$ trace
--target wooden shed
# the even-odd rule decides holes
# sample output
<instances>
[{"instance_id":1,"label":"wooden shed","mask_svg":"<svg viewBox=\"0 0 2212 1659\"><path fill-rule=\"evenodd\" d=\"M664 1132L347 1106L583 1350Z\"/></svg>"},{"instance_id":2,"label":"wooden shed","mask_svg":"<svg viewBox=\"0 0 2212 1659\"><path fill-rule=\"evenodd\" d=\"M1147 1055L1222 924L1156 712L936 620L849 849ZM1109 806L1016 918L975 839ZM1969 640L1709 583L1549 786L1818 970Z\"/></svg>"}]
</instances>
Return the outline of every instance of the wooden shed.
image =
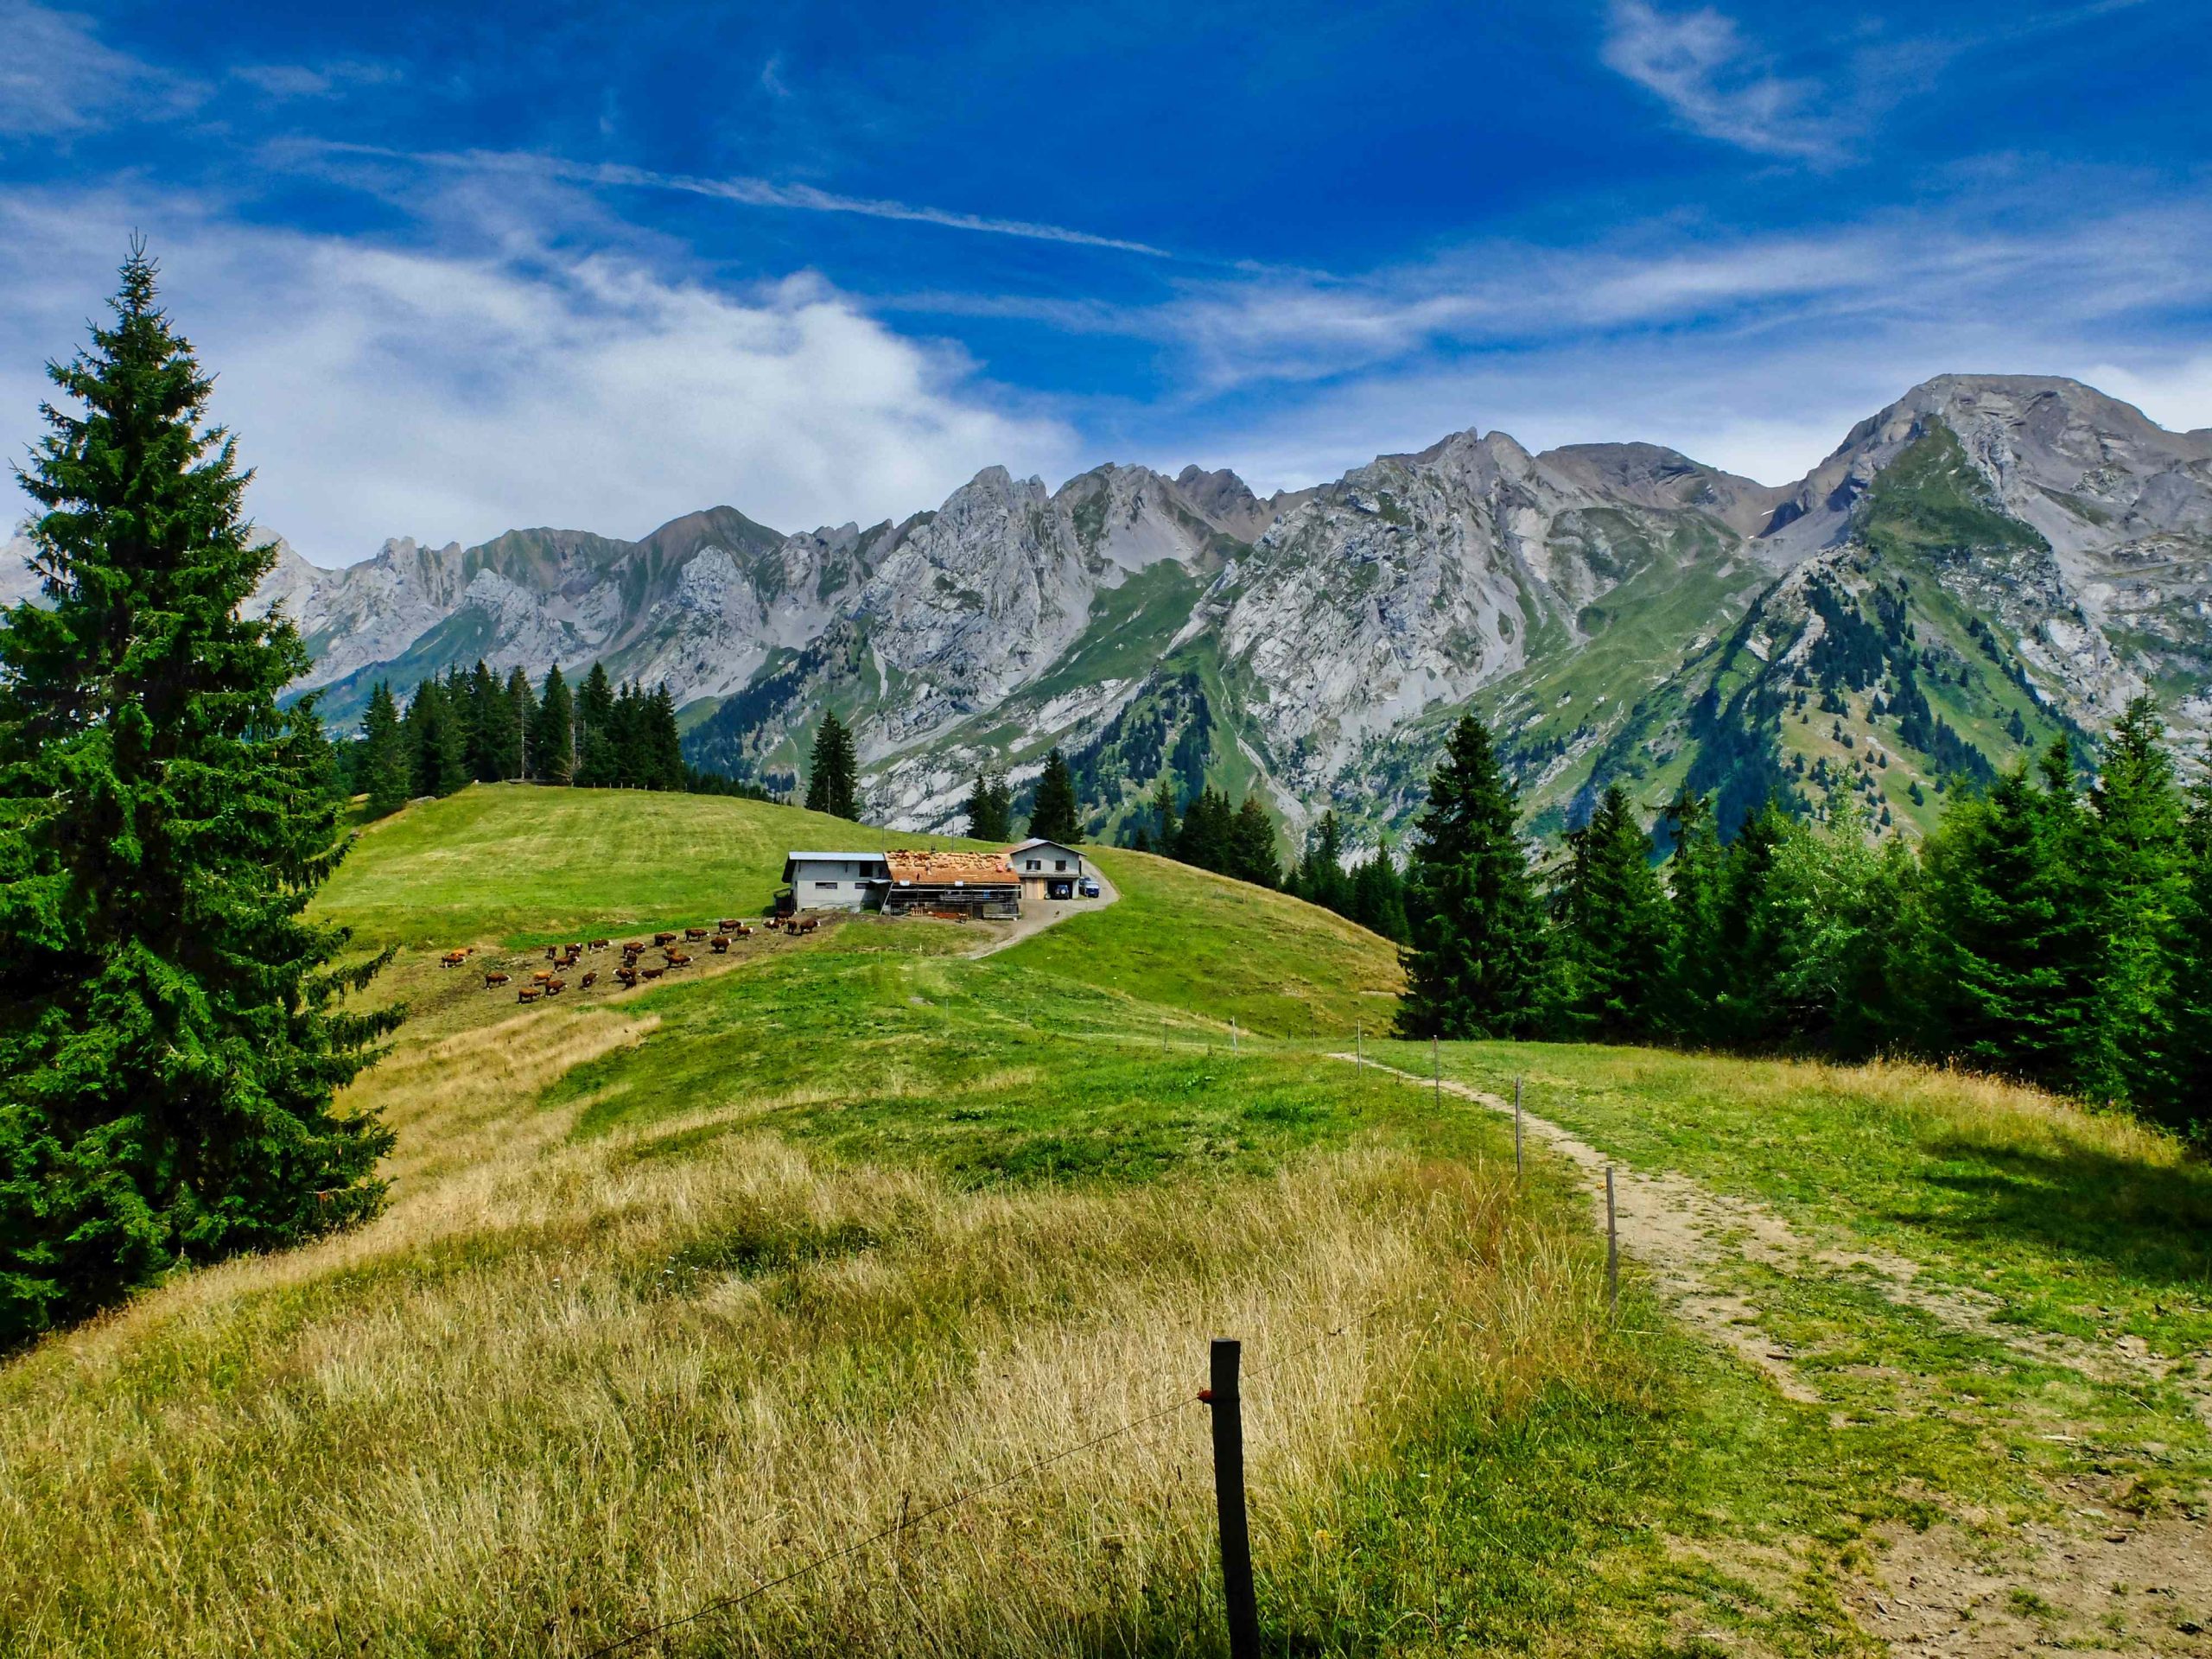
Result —
<instances>
[{"instance_id":1,"label":"wooden shed","mask_svg":"<svg viewBox=\"0 0 2212 1659\"><path fill-rule=\"evenodd\" d=\"M887 913L918 912L1009 918L1018 914L1021 891L1005 855L919 849L893 850L885 855L888 875L883 906Z\"/></svg>"}]
</instances>

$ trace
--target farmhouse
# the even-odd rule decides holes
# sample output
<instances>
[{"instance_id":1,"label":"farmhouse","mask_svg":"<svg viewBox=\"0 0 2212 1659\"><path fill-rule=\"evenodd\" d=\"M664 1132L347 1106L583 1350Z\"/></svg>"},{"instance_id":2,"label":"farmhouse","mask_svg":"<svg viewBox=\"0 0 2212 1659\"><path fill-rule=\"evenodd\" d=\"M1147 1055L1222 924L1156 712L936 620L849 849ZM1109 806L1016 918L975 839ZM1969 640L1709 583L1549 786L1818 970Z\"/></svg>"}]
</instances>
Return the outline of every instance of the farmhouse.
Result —
<instances>
[{"instance_id":1,"label":"farmhouse","mask_svg":"<svg viewBox=\"0 0 2212 1659\"><path fill-rule=\"evenodd\" d=\"M1044 839L1030 839L1014 848L1005 855L1019 879L1023 900L1070 899L1079 896L1081 883L1088 874L1082 855L1064 845Z\"/></svg>"},{"instance_id":2,"label":"farmhouse","mask_svg":"<svg viewBox=\"0 0 2212 1659\"><path fill-rule=\"evenodd\" d=\"M793 851L788 854L782 874L787 889L777 896L776 909L780 915L804 910L861 910L878 902L889 883L890 874L885 854L852 851Z\"/></svg>"},{"instance_id":3,"label":"farmhouse","mask_svg":"<svg viewBox=\"0 0 2212 1659\"><path fill-rule=\"evenodd\" d=\"M884 892L883 908L888 914L918 912L1009 918L1018 914L1022 892L1004 854L921 849L894 849L886 855L889 880Z\"/></svg>"}]
</instances>

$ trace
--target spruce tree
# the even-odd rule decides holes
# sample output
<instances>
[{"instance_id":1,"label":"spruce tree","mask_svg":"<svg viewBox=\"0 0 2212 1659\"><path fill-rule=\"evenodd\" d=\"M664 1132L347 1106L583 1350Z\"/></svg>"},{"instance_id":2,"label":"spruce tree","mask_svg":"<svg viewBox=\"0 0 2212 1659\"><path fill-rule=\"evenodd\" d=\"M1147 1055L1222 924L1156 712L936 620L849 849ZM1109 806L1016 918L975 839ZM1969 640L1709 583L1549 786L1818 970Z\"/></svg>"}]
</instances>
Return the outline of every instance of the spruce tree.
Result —
<instances>
[{"instance_id":1,"label":"spruce tree","mask_svg":"<svg viewBox=\"0 0 2212 1659\"><path fill-rule=\"evenodd\" d=\"M412 765L412 786L416 795L443 797L458 791L469 779L461 730L452 714L449 699L443 685L434 677L421 682L410 705L404 725Z\"/></svg>"},{"instance_id":2,"label":"spruce tree","mask_svg":"<svg viewBox=\"0 0 2212 1659\"><path fill-rule=\"evenodd\" d=\"M851 732L833 711L826 711L811 751L805 803L808 810L857 822L860 817L858 763Z\"/></svg>"},{"instance_id":3,"label":"spruce tree","mask_svg":"<svg viewBox=\"0 0 2212 1659\"><path fill-rule=\"evenodd\" d=\"M1365 861L1357 864L1351 874L1351 918L1385 938L1402 944L1411 942L1402 880L1387 842Z\"/></svg>"},{"instance_id":4,"label":"spruce tree","mask_svg":"<svg viewBox=\"0 0 2212 1659\"><path fill-rule=\"evenodd\" d=\"M645 702L645 766L650 775L649 788L680 792L685 785L685 768L675 700L665 681L658 686Z\"/></svg>"},{"instance_id":5,"label":"spruce tree","mask_svg":"<svg viewBox=\"0 0 2212 1659\"><path fill-rule=\"evenodd\" d=\"M1062 752L1056 747L1048 753L1033 800L1028 826L1028 835L1072 846L1083 840L1080 809L1072 772Z\"/></svg>"},{"instance_id":6,"label":"spruce tree","mask_svg":"<svg viewBox=\"0 0 2212 1659\"><path fill-rule=\"evenodd\" d=\"M1275 823L1257 793L1246 795L1237 810L1230 840L1229 873L1237 879L1262 887L1277 887L1281 876Z\"/></svg>"},{"instance_id":7,"label":"spruce tree","mask_svg":"<svg viewBox=\"0 0 2212 1659\"><path fill-rule=\"evenodd\" d=\"M2183 898L2182 843L2183 805L2156 702L2143 696L2131 702L2105 743L2100 778L2091 791L2084 836L2082 895L2088 906L2094 983L2075 1082L2091 1099L2154 1100L2170 1093L2169 1019L2175 930Z\"/></svg>"},{"instance_id":8,"label":"spruce tree","mask_svg":"<svg viewBox=\"0 0 2212 1659\"><path fill-rule=\"evenodd\" d=\"M512 777L516 771L513 729L508 719L503 687L491 669L480 658L469 680L471 756L471 772L479 782L497 782Z\"/></svg>"},{"instance_id":9,"label":"spruce tree","mask_svg":"<svg viewBox=\"0 0 2212 1659\"><path fill-rule=\"evenodd\" d=\"M1152 836L1154 847L1164 853L1171 853L1176 843L1179 823L1177 798L1173 779L1165 772L1156 781L1151 801L1151 810L1154 816Z\"/></svg>"},{"instance_id":10,"label":"spruce tree","mask_svg":"<svg viewBox=\"0 0 2212 1659\"><path fill-rule=\"evenodd\" d=\"M1588 823L1568 837L1568 859L1554 902L1554 928L1550 1001L1554 1029L1564 1038L1637 1041L1651 1033L1657 1022L1668 933L1666 901L1651 861L1652 848L1624 788L1610 784Z\"/></svg>"},{"instance_id":11,"label":"spruce tree","mask_svg":"<svg viewBox=\"0 0 2212 1659\"><path fill-rule=\"evenodd\" d=\"M1666 868L1669 918L1660 1014L1662 1027L1675 1039L1700 1044L1717 1039L1716 1007L1723 987L1724 951L1719 925L1720 888L1724 858L1709 798L1683 789L1662 814L1674 847Z\"/></svg>"},{"instance_id":12,"label":"spruce tree","mask_svg":"<svg viewBox=\"0 0 2212 1659\"><path fill-rule=\"evenodd\" d=\"M1012 794L1004 775L993 768L978 768L970 797L964 806L969 839L1002 842L1012 839Z\"/></svg>"},{"instance_id":13,"label":"spruce tree","mask_svg":"<svg viewBox=\"0 0 2212 1659\"><path fill-rule=\"evenodd\" d=\"M347 934L303 912L347 849L335 802L311 785L315 747L277 696L310 662L289 620L238 613L275 556L251 541L231 436L202 423L212 382L156 302L156 265L134 245L106 326L73 360L48 371L71 407L43 409L47 430L18 480L41 512L29 528L48 608L22 605L0 616L0 1344L12 1344L111 1302L178 1264L289 1244L374 1210L383 1192L372 1172L391 1137L372 1117L333 1114L334 1092L371 1063L397 1015L347 1014L340 1002L383 962L338 969Z\"/></svg>"},{"instance_id":14,"label":"spruce tree","mask_svg":"<svg viewBox=\"0 0 2212 1659\"><path fill-rule=\"evenodd\" d=\"M1173 855L1182 861L1220 874L1230 872L1236 816L1224 792L1206 785L1186 804L1176 836Z\"/></svg>"},{"instance_id":15,"label":"spruce tree","mask_svg":"<svg viewBox=\"0 0 2212 1659\"><path fill-rule=\"evenodd\" d=\"M1294 892L1307 901L1347 916L1351 915L1351 880L1342 862L1343 849L1341 828L1332 808L1326 810L1308 839L1306 848L1292 880Z\"/></svg>"},{"instance_id":16,"label":"spruce tree","mask_svg":"<svg viewBox=\"0 0 2212 1659\"><path fill-rule=\"evenodd\" d=\"M577 748L580 758L576 783L588 787L612 787L622 781L614 720L616 696L603 664L595 661L588 673L576 697Z\"/></svg>"},{"instance_id":17,"label":"spruce tree","mask_svg":"<svg viewBox=\"0 0 2212 1659\"><path fill-rule=\"evenodd\" d=\"M519 665L512 671L505 687L506 719L513 734L510 753L516 766L511 776L520 781L531 776L529 765L530 744L538 720L537 703L524 671Z\"/></svg>"},{"instance_id":18,"label":"spruce tree","mask_svg":"<svg viewBox=\"0 0 2212 1659\"><path fill-rule=\"evenodd\" d=\"M574 772L574 709L571 696L556 662L550 667L537 701L537 717L531 734L531 769L538 782L565 785L572 782Z\"/></svg>"},{"instance_id":19,"label":"spruce tree","mask_svg":"<svg viewBox=\"0 0 2212 1659\"><path fill-rule=\"evenodd\" d=\"M366 797L365 810L371 818L383 817L397 810L410 797L413 768L395 702L387 682L378 682L374 687L364 718L359 772L361 787Z\"/></svg>"},{"instance_id":20,"label":"spruce tree","mask_svg":"<svg viewBox=\"0 0 2212 1659\"><path fill-rule=\"evenodd\" d=\"M2181 878L2174 931L2166 1026L2171 1033L2171 1055L2164 1096L2154 1103L2160 1117L2190 1134L2201 1150L2212 1150L2212 781L2198 785L2183 827L2180 859Z\"/></svg>"},{"instance_id":21,"label":"spruce tree","mask_svg":"<svg viewBox=\"0 0 2212 1659\"><path fill-rule=\"evenodd\" d=\"M1508 1038L1528 1035L1534 1027L1542 974L1544 933L1540 906L1516 830L1518 813L1516 794L1497 761L1489 731L1470 714L1458 722L1431 779L1428 803L1418 819L1406 886L1412 945L1402 954L1408 977L1397 1018L1401 1033L1410 1037Z\"/></svg>"}]
</instances>

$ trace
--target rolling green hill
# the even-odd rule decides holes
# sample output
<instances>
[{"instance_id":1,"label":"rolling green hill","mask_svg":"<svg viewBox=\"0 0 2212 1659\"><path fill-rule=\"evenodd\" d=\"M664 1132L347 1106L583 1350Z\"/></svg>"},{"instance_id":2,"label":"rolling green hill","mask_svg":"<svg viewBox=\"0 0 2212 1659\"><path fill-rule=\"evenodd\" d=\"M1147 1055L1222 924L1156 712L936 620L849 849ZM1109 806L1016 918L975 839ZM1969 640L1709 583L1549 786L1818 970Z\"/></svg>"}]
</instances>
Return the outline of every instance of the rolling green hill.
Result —
<instances>
[{"instance_id":1,"label":"rolling green hill","mask_svg":"<svg viewBox=\"0 0 2212 1659\"><path fill-rule=\"evenodd\" d=\"M397 1130L384 1216L306 1249L190 1273L0 1365L0 1652L85 1655L588 1654L648 1626L725 1605L639 1646L672 1654L1217 1654L1223 1649L1202 1384L1210 1336L1243 1338L1255 1555L1269 1639L1296 1653L1860 1654L1910 1631L2180 1655L2212 1605L2203 1561L2212 1425L2197 1413L2212 1182L2168 1140L2016 1090L1902 1067L1858 1071L1580 1048L1445 1045L1442 1083L1344 1063L1352 1040L1418 1074L1429 1053L1376 1041L1397 972L1391 946L1312 906L1138 854L1099 855L1122 899L989 955L982 925L855 918L802 938L760 936L636 994L597 986L525 1008L474 970L527 968L540 939L710 919L764 899L789 846L867 838L855 826L753 802L495 786L416 806L365 833L320 908L399 953L376 992L411 1007L391 1053L346 1096ZM1610 1318L1592 1182L1606 1158L1624 1172L1624 1297ZM1524 1071L1535 1131L1519 1179L1509 1119L1452 1085L1508 1087ZM442 969L437 951L467 943L469 972Z\"/></svg>"}]
</instances>

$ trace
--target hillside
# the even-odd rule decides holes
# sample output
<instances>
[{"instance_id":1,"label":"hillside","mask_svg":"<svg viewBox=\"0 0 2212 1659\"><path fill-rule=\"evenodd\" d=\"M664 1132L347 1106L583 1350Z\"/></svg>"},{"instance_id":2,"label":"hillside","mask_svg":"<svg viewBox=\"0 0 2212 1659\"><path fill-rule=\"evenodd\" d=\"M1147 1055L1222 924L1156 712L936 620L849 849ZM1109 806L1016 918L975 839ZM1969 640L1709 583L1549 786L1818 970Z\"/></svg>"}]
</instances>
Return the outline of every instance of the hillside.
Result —
<instances>
[{"instance_id":1,"label":"hillside","mask_svg":"<svg viewBox=\"0 0 2212 1659\"><path fill-rule=\"evenodd\" d=\"M1155 779L1264 792L1293 832L1332 805L1362 845L1406 823L1444 726L1471 707L1497 727L1539 831L1558 828L1618 779L1652 807L1685 782L1740 803L1779 786L1815 810L1854 794L1905 830L1928 823L1936 787L2005 765L2062 729L2093 738L2136 691L2156 694L2194 765L2212 721L2212 433L2166 433L2132 408L2071 380L1954 374L1926 382L1857 426L1806 479L1768 487L1648 443L1577 445L1533 455L1505 434L1471 429L1314 488L1260 499L1230 473L1103 466L1054 488L989 467L940 505L898 522L782 534L724 506L683 515L635 543L573 531L517 530L475 549L393 541L361 564L321 572L283 549L257 603L283 603L305 632L327 714L349 722L379 677L404 689L454 663L608 671L673 689L692 762L788 790L825 709L857 727L869 789L901 824L950 829L977 766L1003 764L1026 785L1055 744L1074 761L1095 830L1110 838L1130 823ZM0 557L0 598L22 584Z\"/></svg>"},{"instance_id":2,"label":"hillside","mask_svg":"<svg viewBox=\"0 0 2212 1659\"><path fill-rule=\"evenodd\" d=\"M1378 1041L1397 969L1389 945L1306 905L1133 853L1101 855L1121 899L986 957L983 925L856 918L802 938L760 936L636 994L598 986L526 1008L477 970L529 968L541 938L704 920L766 893L788 844L853 839L853 827L754 803L494 787L418 805L363 838L321 908L400 950L378 991L413 1008L390 1057L349 1095L399 1131L388 1212L357 1233L187 1275L0 1367L0 1649L29 1654L582 1653L720 1600L734 1604L658 1638L665 1653L1209 1653L1220 1624L1200 1385L1209 1334L1244 1338L1255 1554L1268 1629L1299 1651L1868 1652L1894 1635L1973 1655L2037 1640L2180 1655L2211 1618L2212 1313L2202 1266L2212 1180L2169 1141L2019 1091L1901 1067L1848 1071L1591 1049L1445 1045L1439 1084L1426 1052ZM1592 1198L1603 1160L1623 1162L1624 1297L1611 1323ZM1528 1074L1529 1173L1516 1184L1510 1120L1480 1098ZM1417 1076L1346 1063L1356 1027L1367 1052Z\"/></svg>"}]
</instances>

